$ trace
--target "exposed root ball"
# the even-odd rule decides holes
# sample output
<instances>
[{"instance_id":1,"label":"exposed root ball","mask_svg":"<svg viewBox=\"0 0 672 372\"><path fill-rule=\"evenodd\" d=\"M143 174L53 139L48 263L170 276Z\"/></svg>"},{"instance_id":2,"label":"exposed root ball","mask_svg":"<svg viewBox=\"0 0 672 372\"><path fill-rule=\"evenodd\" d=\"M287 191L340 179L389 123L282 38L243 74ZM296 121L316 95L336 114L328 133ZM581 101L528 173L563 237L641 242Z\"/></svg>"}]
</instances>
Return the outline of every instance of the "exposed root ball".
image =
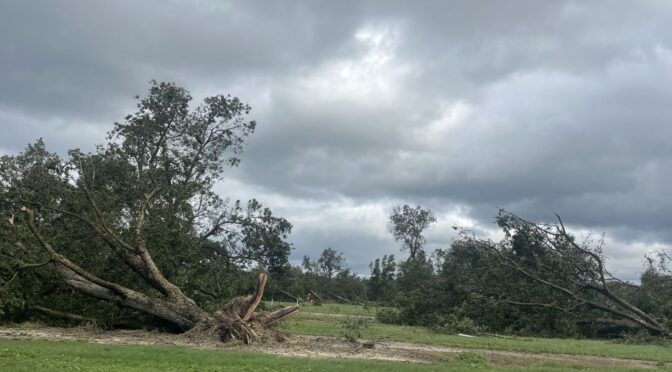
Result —
<instances>
[{"instance_id":1,"label":"exposed root ball","mask_svg":"<svg viewBox=\"0 0 672 372\"><path fill-rule=\"evenodd\" d=\"M266 282L266 275L261 273L254 295L244 297L237 297L231 300L227 305L196 325L183 335L191 340L208 339L215 339L221 341L239 340L246 344L284 340L284 336L271 326L275 323L292 315L299 311L299 306L292 306L272 312L254 313L261 300Z\"/></svg>"}]
</instances>

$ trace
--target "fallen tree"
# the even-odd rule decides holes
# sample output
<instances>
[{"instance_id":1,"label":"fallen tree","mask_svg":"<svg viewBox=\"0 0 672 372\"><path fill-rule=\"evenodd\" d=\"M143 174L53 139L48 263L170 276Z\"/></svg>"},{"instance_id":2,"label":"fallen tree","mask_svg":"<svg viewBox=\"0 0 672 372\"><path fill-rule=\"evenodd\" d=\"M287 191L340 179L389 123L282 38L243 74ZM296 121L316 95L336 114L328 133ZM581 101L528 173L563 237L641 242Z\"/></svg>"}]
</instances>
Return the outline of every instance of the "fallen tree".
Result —
<instances>
[{"instance_id":1,"label":"fallen tree","mask_svg":"<svg viewBox=\"0 0 672 372\"><path fill-rule=\"evenodd\" d=\"M637 289L635 285L624 282L614 276L607 270L602 252L602 239L592 246L589 238L581 244L567 231L561 218L557 215L557 223L551 224L534 223L502 210L497 219L498 224L504 230L505 238L499 243L463 236L466 244L492 258L491 262L509 270L511 276L502 281L504 302L509 305L541 308L556 311L560 316L590 311L604 315L592 318L587 322L594 323L609 324L613 327L644 330L654 335L672 336L669 325L644 311L618 293L620 288L629 287ZM547 294L541 295L544 290Z\"/></svg>"},{"instance_id":2,"label":"fallen tree","mask_svg":"<svg viewBox=\"0 0 672 372\"><path fill-rule=\"evenodd\" d=\"M308 290L309 296L310 296L314 297L317 301L321 303L324 302L323 300L314 290L310 289Z\"/></svg>"},{"instance_id":3,"label":"fallen tree","mask_svg":"<svg viewBox=\"0 0 672 372\"><path fill-rule=\"evenodd\" d=\"M238 165L243 138L254 131L256 122L243 120L251 109L236 98L218 96L206 98L203 104L190 112L188 106L191 99L187 91L172 84L152 82L149 95L138 102L138 112L126 117L125 123L116 123L108 138L108 143L89 155L72 149L67 160L48 152L41 140L17 156L3 156L0 162L0 209L7 217L0 230L0 256L5 264L0 266L1 287L15 286L18 291L31 272L41 272L42 281L57 280L84 295L112 302L161 319L184 331L214 334L222 340L239 339L247 343L261 341L272 324L298 311L297 305L269 313L255 313L262 298L267 276L261 272L253 295L235 298L216 311L205 311L174 282L199 288L212 286L212 278L228 264L273 271L286 265L290 246L284 241L292 226L252 199L245 208L238 202L231 204L212 191L226 166Z\"/></svg>"}]
</instances>

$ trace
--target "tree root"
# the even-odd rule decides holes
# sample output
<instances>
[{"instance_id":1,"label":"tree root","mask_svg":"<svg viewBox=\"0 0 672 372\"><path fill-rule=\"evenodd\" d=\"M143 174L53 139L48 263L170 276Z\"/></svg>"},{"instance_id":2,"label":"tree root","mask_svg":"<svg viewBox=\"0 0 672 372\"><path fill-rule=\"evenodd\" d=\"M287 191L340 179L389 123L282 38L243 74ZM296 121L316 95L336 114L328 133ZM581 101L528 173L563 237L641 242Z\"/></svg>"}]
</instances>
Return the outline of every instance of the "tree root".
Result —
<instances>
[{"instance_id":1,"label":"tree root","mask_svg":"<svg viewBox=\"0 0 672 372\"><path fill-rule=\"evenodd\" d=\"M285 340L283 336L270 326L298 312L300 306L292 306L272 312L254 313L261 301L267 277L261 273L254 294L250 296L234 298L221 309L216 311L208 318L198 323L183 335L190 339L206 339L222 341L239 340L246 344L266 342L271 340L280 341Z\"/></svg>"}]
</instances>

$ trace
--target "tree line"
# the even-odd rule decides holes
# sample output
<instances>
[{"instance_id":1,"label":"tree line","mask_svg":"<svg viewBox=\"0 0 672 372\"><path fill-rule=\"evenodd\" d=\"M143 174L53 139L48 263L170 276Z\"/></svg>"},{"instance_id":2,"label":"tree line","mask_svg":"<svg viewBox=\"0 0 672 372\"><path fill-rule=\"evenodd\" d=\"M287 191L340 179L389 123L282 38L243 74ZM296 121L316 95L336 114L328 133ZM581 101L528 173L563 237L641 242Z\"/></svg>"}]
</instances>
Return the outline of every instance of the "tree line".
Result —
<instances>
[{"instance_id":1,"label":"tree line","mask_svg":"<svg viewBox=\"0 0 672 372\"><path fill-rule=\"evenodd\" d=\"M630 336L669 337L672 324L672 274L669 252L662 251L655 255L646 257L646 265L637 284L620 280L608 271L602 250L604 243L603 238L587 237L580 241L568 231L560 217L553 223L534 223L502 209L495 220L505 235L499 242L477 237L470 231L455 228L460 232L449 247L426 253L423 231L437 220L431 210L404 205L393 207L389 217L389 231L409 257L401 261L391 253L370 262L369 276L358 276L349 269L344 254L328 247L315 259L305 256L301 264L278 273L269 294L274 298L318 305L327 301L378 306L377 317L380 321L388 323L426 326L441 332L460 333L492 333L552 337L576 337L609 338Z\"/></svg>"},{"instance_id":2,"label":"tree line","mask_svg":"<svg viewBox=\"0 0 672 372\"><path fill-rule=\"evenodd\" d=\"M672 270L669 252L661 251L657 255L646 257L647 264L638 284L620 280L608 271L602 249L604 241L590 236L579 242L567 229L559 215L554 223L534 223L502 209L495 220L505 235L499 242L477 237L470 231L461 230L450 246L428 254L424 249L423 230L437 220L429 209L405 205L394 207L390 216L390 232L409 255L407 259L399 261L391 254L375 259L370 265L370 275L364 279L353 276L344 268L335 276L322 274L320 263L335 255L331 249L324 251L320 259L311 266L309 257L304 259L304 270L296 273L304 280L293 279L304 287L295 287L296 293L304 293L306 288L333 294L331 299L346 298L350 302L385 305L376 315L381 322L426 326L444 332L496 333L553 337L622 337L628 335L641 335L669 337L672 324ZM339 265L344 261L341 255L336 255Z\"/></svg>"},{"instance_id":3,"label":"tree line","mask_svg":"<svg viewBox=\"0 0 672 372\"><path fill-rule=\"evenodd\" d=\"M394 206L389 217L390 233L409 257L401 261L391 254L372 260L368 277L355 274L347 266L346 258L334 248L325 248L317 258L304 257L300 266L289 265L291 223L255 200L244 203L220 197L213 188L229 167L238 166L245 139L255 131L256 122L249 119L250 107L237 98L221 95L205 98L201 104L192 108L189 92L175 84L152 81L147 96L138 99L137 110L112 127L105 143L88 153L72 148L65 157L49 151L41 139L28 146L21 154L0 156L0 320L20 321L39 316L58 322L93 321L104 327L154 327L174 331L209 335L222 340L237 339L252 343L274 336L272 325L297 312L301 303L330 301L384 306L377 316L383 322L428 326L444 332L489 332L546 336L612 337L640 333L669 337L672 324L672 281L669 251L650 258L638 284L621 281L607 271L600 239L579 241L568 231L559 216L553 224L531 222L501 210L496 221L505 234L501 241L486 240L463 230L448 248L426 253L423 232L437 220L432 211L418 206ZM260 299L264 296L296 302L295 306L265 311Z\"/></svg>"}]
</instances>

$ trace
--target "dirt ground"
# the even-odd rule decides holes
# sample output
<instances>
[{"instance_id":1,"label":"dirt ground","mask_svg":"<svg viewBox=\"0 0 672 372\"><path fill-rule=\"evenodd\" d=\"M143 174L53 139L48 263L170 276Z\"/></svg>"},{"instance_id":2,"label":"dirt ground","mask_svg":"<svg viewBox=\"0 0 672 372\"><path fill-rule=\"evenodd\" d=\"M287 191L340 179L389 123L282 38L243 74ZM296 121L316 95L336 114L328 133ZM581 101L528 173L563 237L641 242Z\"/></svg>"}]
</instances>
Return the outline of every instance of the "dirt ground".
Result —
<instances>
[{"instance_id":1,"label":"dirt ground","mask_svg":"<svg viewBox=\"0 0 672 372\"><path fill-rule=\"evenodd\" d=\"M598 357L556 354L545 354L456 348L388 341L367 344L365 342L354 344L332 337L302 336L293 336L283 343L263 345L222 344L218 342L203 340L194 341L174 334L136 330L95 331L83 328L61 328L51 327L27 328L7 326L0 326L0 338L24 340L38 339L43 340L85 340L92 343L111 344L172 345L212 350L251 351L283 356L329 359L360 359L424 363L453 358L462 352L478 353L487 359L491 366L500 367L519 367L540 365L547 362L556 362L562 365L577 367L594 367L607 368L611 367L658 368L663 367L672 368L672 364L661 366L654 362Z\"/></svg>"}]
</instances>

